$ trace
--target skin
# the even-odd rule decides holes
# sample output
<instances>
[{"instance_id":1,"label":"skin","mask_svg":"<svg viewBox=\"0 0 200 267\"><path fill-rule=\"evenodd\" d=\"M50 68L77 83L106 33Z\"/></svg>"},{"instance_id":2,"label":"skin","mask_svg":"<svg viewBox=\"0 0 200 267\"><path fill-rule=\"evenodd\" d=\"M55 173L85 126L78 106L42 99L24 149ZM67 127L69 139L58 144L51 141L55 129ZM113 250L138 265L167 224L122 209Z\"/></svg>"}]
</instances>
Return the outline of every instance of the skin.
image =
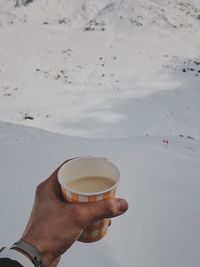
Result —
<instances>
[{"instance_id":1,"label":"skin","mask_svg":"<svg viewBox=\"0 0 200 267\"><path fill-rule=\"evenodd\" d=\"M48 178L37 186L33 208L27 225L21 239L31 244L37 248L43 257L46 265L47 266L53 267L57 265L62 254L66 252L79 237L80 235L86 227L102 219L115 217L123 214L128 208L128 203L123 199L111 199L99 201L95 203L67 203L63 201L60 186L57 180L57 175L58 169Z\"/></svg>"}]
</instances>

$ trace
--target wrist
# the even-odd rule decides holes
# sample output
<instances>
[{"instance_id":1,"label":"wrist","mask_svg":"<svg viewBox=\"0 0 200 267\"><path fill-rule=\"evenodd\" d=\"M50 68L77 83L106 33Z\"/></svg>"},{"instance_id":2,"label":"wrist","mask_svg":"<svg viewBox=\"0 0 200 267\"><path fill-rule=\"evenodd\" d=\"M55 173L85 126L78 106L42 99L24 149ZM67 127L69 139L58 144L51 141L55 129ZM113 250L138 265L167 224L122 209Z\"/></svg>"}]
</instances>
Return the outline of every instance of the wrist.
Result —
<instances>
[{"instance_id":1,"label":"wrist","mask_svg":"<svg viewBox=\"0 0 200 267\"><path fill-rule=\"evenodd\" d=\"M32 261L31 257L26 253L20 249L18 248L12 247L14 248L10 248L17 251L22 254L26 257L31 261Z\"/></svg>"},{"instance_id":2,"label":"wrist","mask_svg":"<svg viewBox=\"0 0 200 267\"><path fill-rule=\"evenodd\" d=\"M20 239L28 243L37 249L43 259L44 262L46 267L50 266L54 266L58 265L53 263L55 262L59 262L58 257L54 256L53 253L49 253L48 248L47 250L48 245L45 245L44 242L40 242L38 239L34 239L28 235L25 235ZM59 258L60 260L60 257Z\"/></svg>"},{"instance_id":3,"label":"wrist","mask_svg":"<svg viewBox=\"0 0 200 267\"><path fill-rule=\"evenodd\" d=\"M42 255L34 245L21 239L12 245L11 249L15 250L27 257L35 266L36 267L46 267L45 262Z\"/></svg>"}]
</instances>

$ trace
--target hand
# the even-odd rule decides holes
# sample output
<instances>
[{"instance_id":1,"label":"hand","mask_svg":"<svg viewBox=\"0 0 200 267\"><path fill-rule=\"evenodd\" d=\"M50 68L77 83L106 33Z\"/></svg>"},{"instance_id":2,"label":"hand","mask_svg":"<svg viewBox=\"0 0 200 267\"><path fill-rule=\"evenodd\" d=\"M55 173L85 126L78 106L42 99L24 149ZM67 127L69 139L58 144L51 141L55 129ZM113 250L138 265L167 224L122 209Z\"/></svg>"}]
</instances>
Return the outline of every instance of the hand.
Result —
<instances>
[{"instance_id":1,"label":"hand","mask_svg":"<svg viewBox=\"0 0 200 267\"><path fill-rule=\"evenodd\" d=\"M111 199L99 201L95 203L67 203L63 201L60 186L57 180L57 176L58 168L50 177L40 184L38 186L36 190L35 199L29 221L23 234L21 239L35 246L40 252L44 258L46 266L56 266L60 260L60 256L70 248L73 243L77 240L86 227L102 219L115 217L121 215L128 209L128 205L126 201L122 199Z\"/></svg>"}]
</instances>

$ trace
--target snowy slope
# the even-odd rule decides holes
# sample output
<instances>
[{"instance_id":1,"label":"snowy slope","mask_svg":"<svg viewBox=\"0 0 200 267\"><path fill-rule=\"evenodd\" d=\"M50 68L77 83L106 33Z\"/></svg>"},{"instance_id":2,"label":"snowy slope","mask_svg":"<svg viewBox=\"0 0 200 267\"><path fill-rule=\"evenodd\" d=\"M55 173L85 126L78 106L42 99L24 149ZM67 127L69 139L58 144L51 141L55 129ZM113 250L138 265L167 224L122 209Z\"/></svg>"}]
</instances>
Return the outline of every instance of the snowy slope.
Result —
<instances>
[{"instance_id":1,"label":"snowy slope","mask_svg":"<svg viewBox=\"0 0 200 267\"><path fill-rule=\"evenodd\" d=\"M181 134L199 137L200 133L200 125L197 121L200 111L200 90L199 86L200 72L200 55L199 51L200 33L200 2L193 0L189 2L152 0L138 1L118 0L113 2L109 0L99 1L84 0L80 1L64 0L36 0L28 5L15 8L15 0L10 1L1 0L0 6L0 120L18 123L76 136L109 137L117 138L130 136L151 135L176 135Z\"/></svg>"},{"instance_id":2,"label":"snowy slope","mask_svg":"<svg viewBox=\"0 0 200 267\"><path fill-rule=\"evenodd\" d=\"M199 267L200 226L200 182L199 178L200 168L200 54L199 50L200 36L200 0L183 1L155 0L101 0L35 0L27 6L15 7L16 0L0 0L0 167L1 171L0 188L0 210L1 214L0 245L10 244L18 239L25 226L33 200L35 186L67 158L82 155L91 155L106 156L117 164L121 172L121 180L118 195L127 198L130 204L129 212L122 217L114 219L108 235L101 241L94 244L85 244L77 243L63 258L59 266L80 266L80 260L83 266L138 267ZM168 147L163 142L164 138L169 141ZM47 132L41 129L49 130L60 134Z\"/></svg>"},{"instance_id":3,"label":"snowy slope","mask_svg":"<svg viewBox=\"0 0 200 267\"><path fill-rule=\"evenodd\" d=\"M93 244L85 244L77 242L64 256L59 266L80 266L80 262L84 266L134 267L132 266L149 267L178 267L195 267L199 266L200 256L199 257L200 235L199 229L200 221L200 182L199 178L200 168L200 141L184 137L169 138L169 147L163 145L161 137L139 137L116 140L87 139L64 136L13 124L0 123L0 167L1 171L0 188L0 194L1 198L0 207L1 212L0 245L8 245L19 238L25 226L31 207L34 195L34 190L37 184L48 176L61 162L70 157L81 155L91 155L106 156L119 166L121 173L121 180L117 196L126 197L130 205L129 211L123 217L114 219L107 235L103 240Z\"/></svg>"}]
</instances>

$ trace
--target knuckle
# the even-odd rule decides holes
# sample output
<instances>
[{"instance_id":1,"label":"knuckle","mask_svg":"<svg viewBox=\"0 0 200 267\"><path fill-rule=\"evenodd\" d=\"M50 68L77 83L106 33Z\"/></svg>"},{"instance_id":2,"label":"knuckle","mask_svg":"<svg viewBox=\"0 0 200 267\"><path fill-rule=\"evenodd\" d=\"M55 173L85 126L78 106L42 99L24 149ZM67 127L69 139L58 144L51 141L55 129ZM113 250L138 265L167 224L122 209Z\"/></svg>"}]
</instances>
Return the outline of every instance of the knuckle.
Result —
<instances>
[{"instance_id":1,"label":"knuckle","mask_svg":"<svg viewBox=\"0 0 200 267\"><path fill-rule=\"evenodd\" d=\"M90 214L91 212L84 206L86 205L76 204L74 205L72 205L70 209L70 214L74 224L75 225L80 228L84 228L88 223L91 219L90 220L91 214Z\"/></svg>"},{"instance_id":2,"label":"knuckle","mask_svg":"<svg viewBox=\"0 0 200 267\"><path fill-rule=\"evenodd\" d=\"M116 215L117 211L116 205L114 200L112 199L109 199L105 200L104 206L106 211L109 216L111 216L111 217Z\"/></svg>"}]
</instances>

